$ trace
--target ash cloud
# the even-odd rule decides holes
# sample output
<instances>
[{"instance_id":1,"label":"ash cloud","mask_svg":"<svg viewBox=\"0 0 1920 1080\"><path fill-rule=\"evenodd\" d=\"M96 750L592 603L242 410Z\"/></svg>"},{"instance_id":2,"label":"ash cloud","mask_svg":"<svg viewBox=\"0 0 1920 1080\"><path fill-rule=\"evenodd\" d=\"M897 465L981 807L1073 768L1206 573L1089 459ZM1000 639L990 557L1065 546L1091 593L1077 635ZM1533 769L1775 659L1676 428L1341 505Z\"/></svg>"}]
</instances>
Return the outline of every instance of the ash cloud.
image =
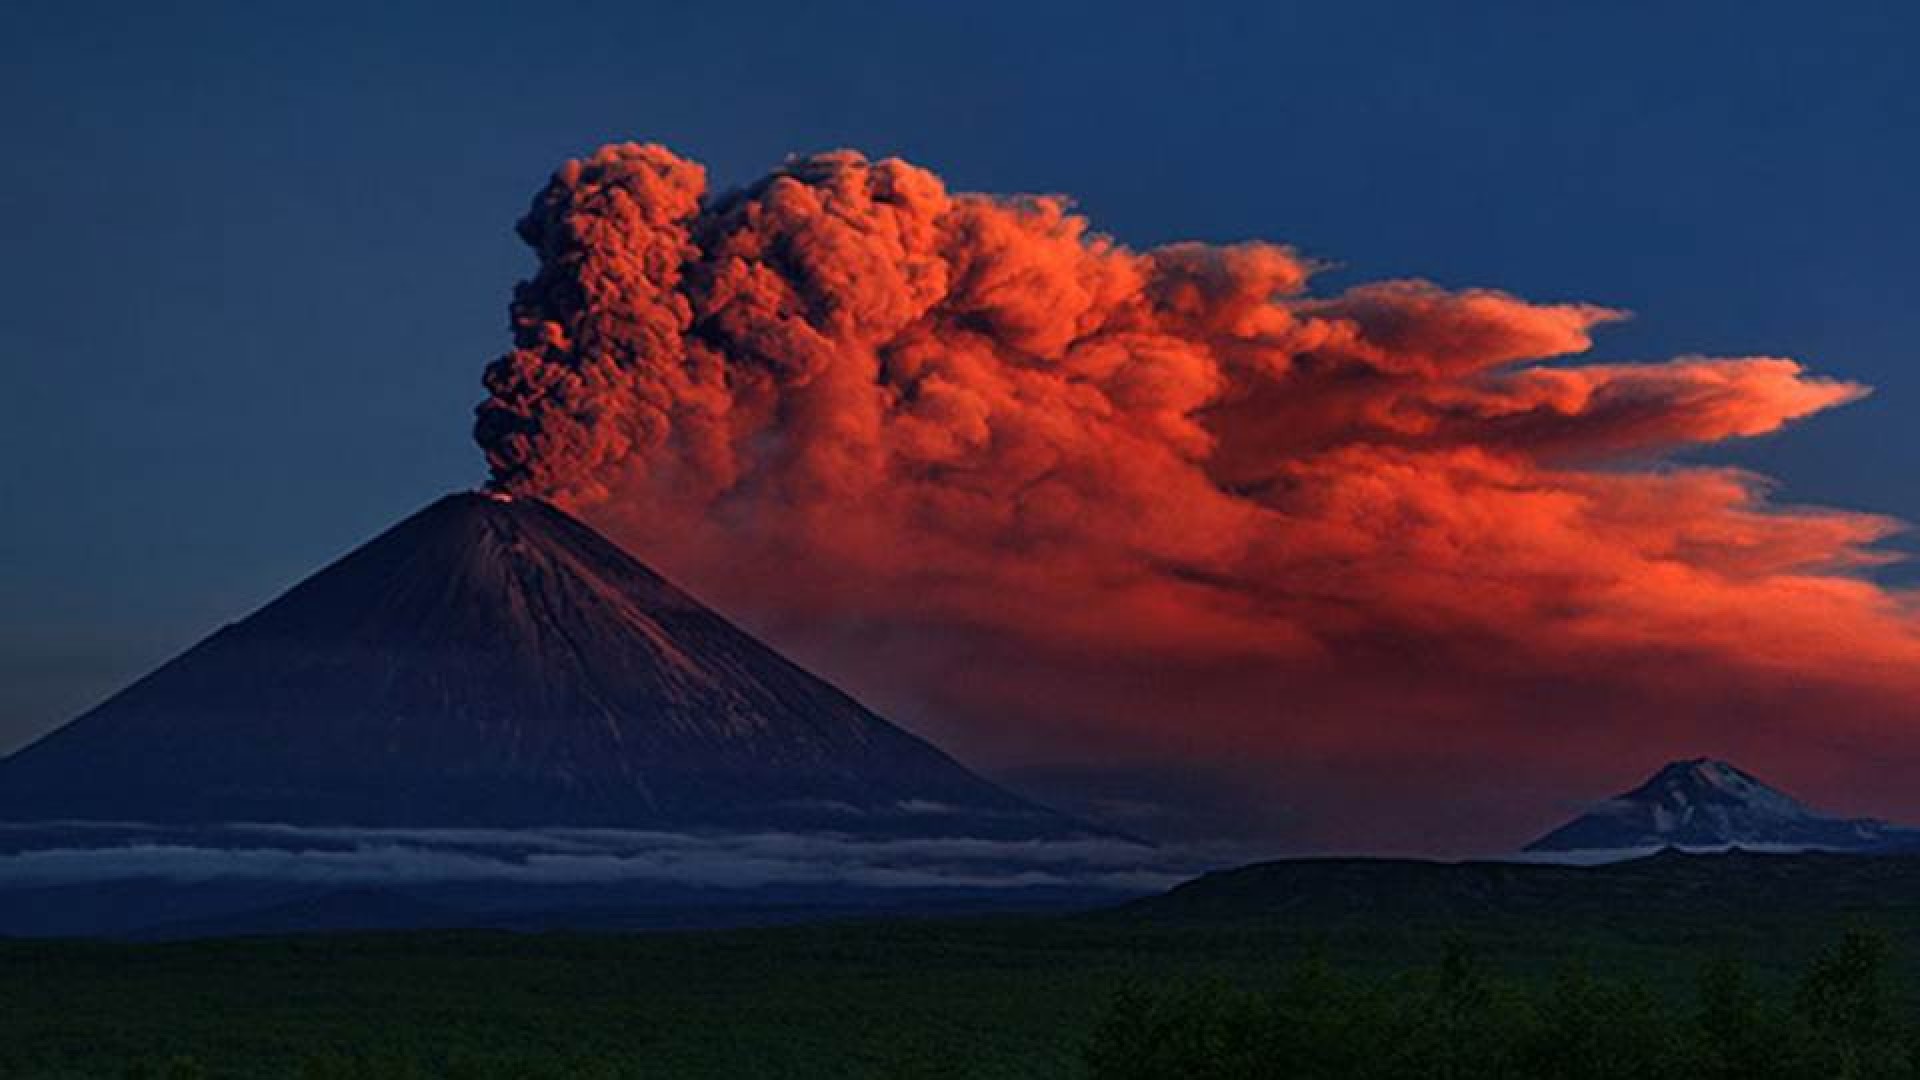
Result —
<instances>
[{"instance_id":1,"label":"ash cloud","mask_svg":"<svg viewBox=\"0 0 1920 1080\"><path fill-rule=\"evenodd\" d=\"M1739 470L1662 464L1685 448L1766 434L1867 392L1779 357L1690 357L1638 364L1569 362L1619 310L1400 280L1316 295L1312 260L1274 243L1132 249L1099 233L1061 197L954 194L929 170L843 151L794 159L741 191L711 192L701 166L660 147L627 144L563 166L519 225L540 264L512 301L513 349L489 367L476 429L498 489L553 499L880 707L969 756L1001 767L1101 761L1215 768L1283 803L1303 843L1485 850L1527 835L1569 791L1604 791L1660 758L1712 752L1779 775L1820 797L1920 815L1920 800L1899 777L1919 751L1920 632L1912 593L1876 586L1866 574L1896 523L1870 514L1772 504L1764 479Z\"/></svg>"}]
</instances>

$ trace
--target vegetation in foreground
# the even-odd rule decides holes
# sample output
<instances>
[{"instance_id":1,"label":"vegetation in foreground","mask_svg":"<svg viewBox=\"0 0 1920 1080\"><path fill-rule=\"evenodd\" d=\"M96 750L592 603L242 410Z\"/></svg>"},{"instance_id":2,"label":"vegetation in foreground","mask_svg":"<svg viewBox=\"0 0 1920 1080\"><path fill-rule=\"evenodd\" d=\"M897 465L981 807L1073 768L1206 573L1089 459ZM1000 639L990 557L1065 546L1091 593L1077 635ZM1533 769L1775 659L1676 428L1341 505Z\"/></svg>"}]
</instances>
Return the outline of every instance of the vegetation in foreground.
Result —
<instances>
[{"instance_id":1,"label":"vegetation in foreground","mask_svg":"<svg viewBox=\"0 0 1920 1080\"><path fill-rule=\"evenodd\" d=\"M1917 1015L1907 1006L1920 927L1897 916L1848 934L1835 919L1643 920L1622 924L1493 919L1448 926L1370 919L1306 930L1275 922L1157 924L1106 916L879 923L640 935L406 933L145 944L0 941L0 1076L58 1080L141 1077L151 1080L603 1077L988 1078L1476 1077L1811 1077L1857 1080L1912 1076Z\"/></svg>"},{"instance_id":2,"label":"vegetation in foreground","mask_svg":"<svg viewBox=\"0 0 1920 1080\"><path fill-rule=\"evenodd\" d=\"M1664 998L1637 981L1597 977L1582 967L1569 967L1548 980L1504 981L1489 977L1461 946L1450 948L1439 965L1383 984L1348 980L1318 960L1300 963L1282 988L1255 992L1214 983L1158 992L1130 986L1116 996L1087 1045L1084 1062L1089 1080L1503 1080L1682 1080L1891 1080L1920 1076L1920 1026L1895 993L1886 939L1855 930L1807 966L1789 995L1767 995L1750 970L1733 960L1717 959L1703 966L1690 1001Z\"/></svg>"}]
</instances>

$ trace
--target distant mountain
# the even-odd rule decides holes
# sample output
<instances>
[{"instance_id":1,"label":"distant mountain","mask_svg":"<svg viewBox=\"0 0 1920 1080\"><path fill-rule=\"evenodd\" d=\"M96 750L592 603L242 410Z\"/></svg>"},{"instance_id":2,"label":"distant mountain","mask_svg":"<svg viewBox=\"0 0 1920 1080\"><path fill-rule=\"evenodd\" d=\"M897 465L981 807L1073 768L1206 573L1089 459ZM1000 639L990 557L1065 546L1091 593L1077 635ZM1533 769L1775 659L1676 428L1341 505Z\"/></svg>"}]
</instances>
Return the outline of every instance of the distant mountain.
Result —
<instances>
[{"instance_id":1,"label":"distant mountain","mask_svg":"<svg viewBox=\"0 0 1920 1080\"><path fill-rule=\"evenodd\" d=\"M1663 848L1712 849L1732 847L1868 852L1920 848L1920 831L1871 818L1840 818L1823 815L1730 764L1705 757L1668 764L1636 789L1611 799L1527 845L1525 851L1533 853L1617 852Z\"/></svg>"},{"instance_id":2,"label":"distant mountain","mask_svg":"<svg viewBox=\"0 0 1920 1080\"><path fill-rule=\"evenodd\" d=\"M885 721L703 606L582 523L541 501L465 494L439 500L65 726L0 762L0 821L259 822L388 826L586 826L643 828L828 829L846 833L1021 837L1071 833L1079 826L981 779L931 744Z\"/></svg>"}]
</instances>

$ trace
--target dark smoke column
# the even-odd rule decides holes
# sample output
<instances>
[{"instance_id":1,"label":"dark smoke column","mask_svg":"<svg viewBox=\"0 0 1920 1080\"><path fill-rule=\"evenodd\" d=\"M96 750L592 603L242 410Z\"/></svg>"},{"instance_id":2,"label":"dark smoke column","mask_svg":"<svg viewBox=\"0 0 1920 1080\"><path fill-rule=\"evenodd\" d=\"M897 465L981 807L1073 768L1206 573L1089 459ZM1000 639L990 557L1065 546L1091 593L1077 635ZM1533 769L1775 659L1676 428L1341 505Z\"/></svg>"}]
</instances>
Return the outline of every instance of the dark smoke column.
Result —
<instances>
[{"instance_id":1,"label":"dark smoke column","mask_svg":"<svg viewBox=\"0 0 1920 1080\"><path fill-rule=\"evenodd\" d=\"M674 376L684 368L684 343L691 321L690 305L680 290L685 265L698 253L688 234L705 190L705 169L656 146L623 145L605 147L586 161L571 161L555 175L516 229L541 260L537 276L517 286L510 312L515 349L488 366L484 381L490 397L477 408L476 438L485 450L495 489L568 501L604 496L597 472L662 439L675 399L689 389Z\"/></svg>"}]
</instances>

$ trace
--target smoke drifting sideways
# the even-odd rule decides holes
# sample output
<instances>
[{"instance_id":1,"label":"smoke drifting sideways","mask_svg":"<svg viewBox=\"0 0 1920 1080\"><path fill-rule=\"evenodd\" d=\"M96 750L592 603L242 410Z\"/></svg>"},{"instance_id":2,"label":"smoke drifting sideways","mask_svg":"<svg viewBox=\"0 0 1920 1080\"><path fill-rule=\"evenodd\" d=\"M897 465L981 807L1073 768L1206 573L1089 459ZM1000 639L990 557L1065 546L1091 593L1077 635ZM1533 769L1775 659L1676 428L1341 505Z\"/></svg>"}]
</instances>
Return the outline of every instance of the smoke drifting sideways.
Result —
<instances>
[{"instance_id":1,"label":"smoke drifting sideways","mask_svg":"<svg viewBox=\"0 0 1920 1080\"><path fill-rule=\"evenodd\" d=\"M743 190L710 193L702 167L656 145L618 144L560 168L518 227L540 262L511 303L514 348L488 367L476 428L497 491L551 499L885 710L988 767L1181 774L1233 795L1213 820L1299 847L1469 850L1517 841L1564 809L1668 757L1713 753L1768 772L1835 804L1920 813L1920 795L1897 774L1920 758L1920 624L1913 595L1870 580L1896 523L1875 515L1771 504L1765 479L1731 468L1673 465L1676 450L1767 433L1867 392L1779 357L1687 357L1658 363L1567 363L1618 310L1398 279L1315 295L1312 260L1275 243L1129 248L1097 232L1061 197L954 194L929 170L843 151L793 159Z\"/></svg>"}]
</instances>

